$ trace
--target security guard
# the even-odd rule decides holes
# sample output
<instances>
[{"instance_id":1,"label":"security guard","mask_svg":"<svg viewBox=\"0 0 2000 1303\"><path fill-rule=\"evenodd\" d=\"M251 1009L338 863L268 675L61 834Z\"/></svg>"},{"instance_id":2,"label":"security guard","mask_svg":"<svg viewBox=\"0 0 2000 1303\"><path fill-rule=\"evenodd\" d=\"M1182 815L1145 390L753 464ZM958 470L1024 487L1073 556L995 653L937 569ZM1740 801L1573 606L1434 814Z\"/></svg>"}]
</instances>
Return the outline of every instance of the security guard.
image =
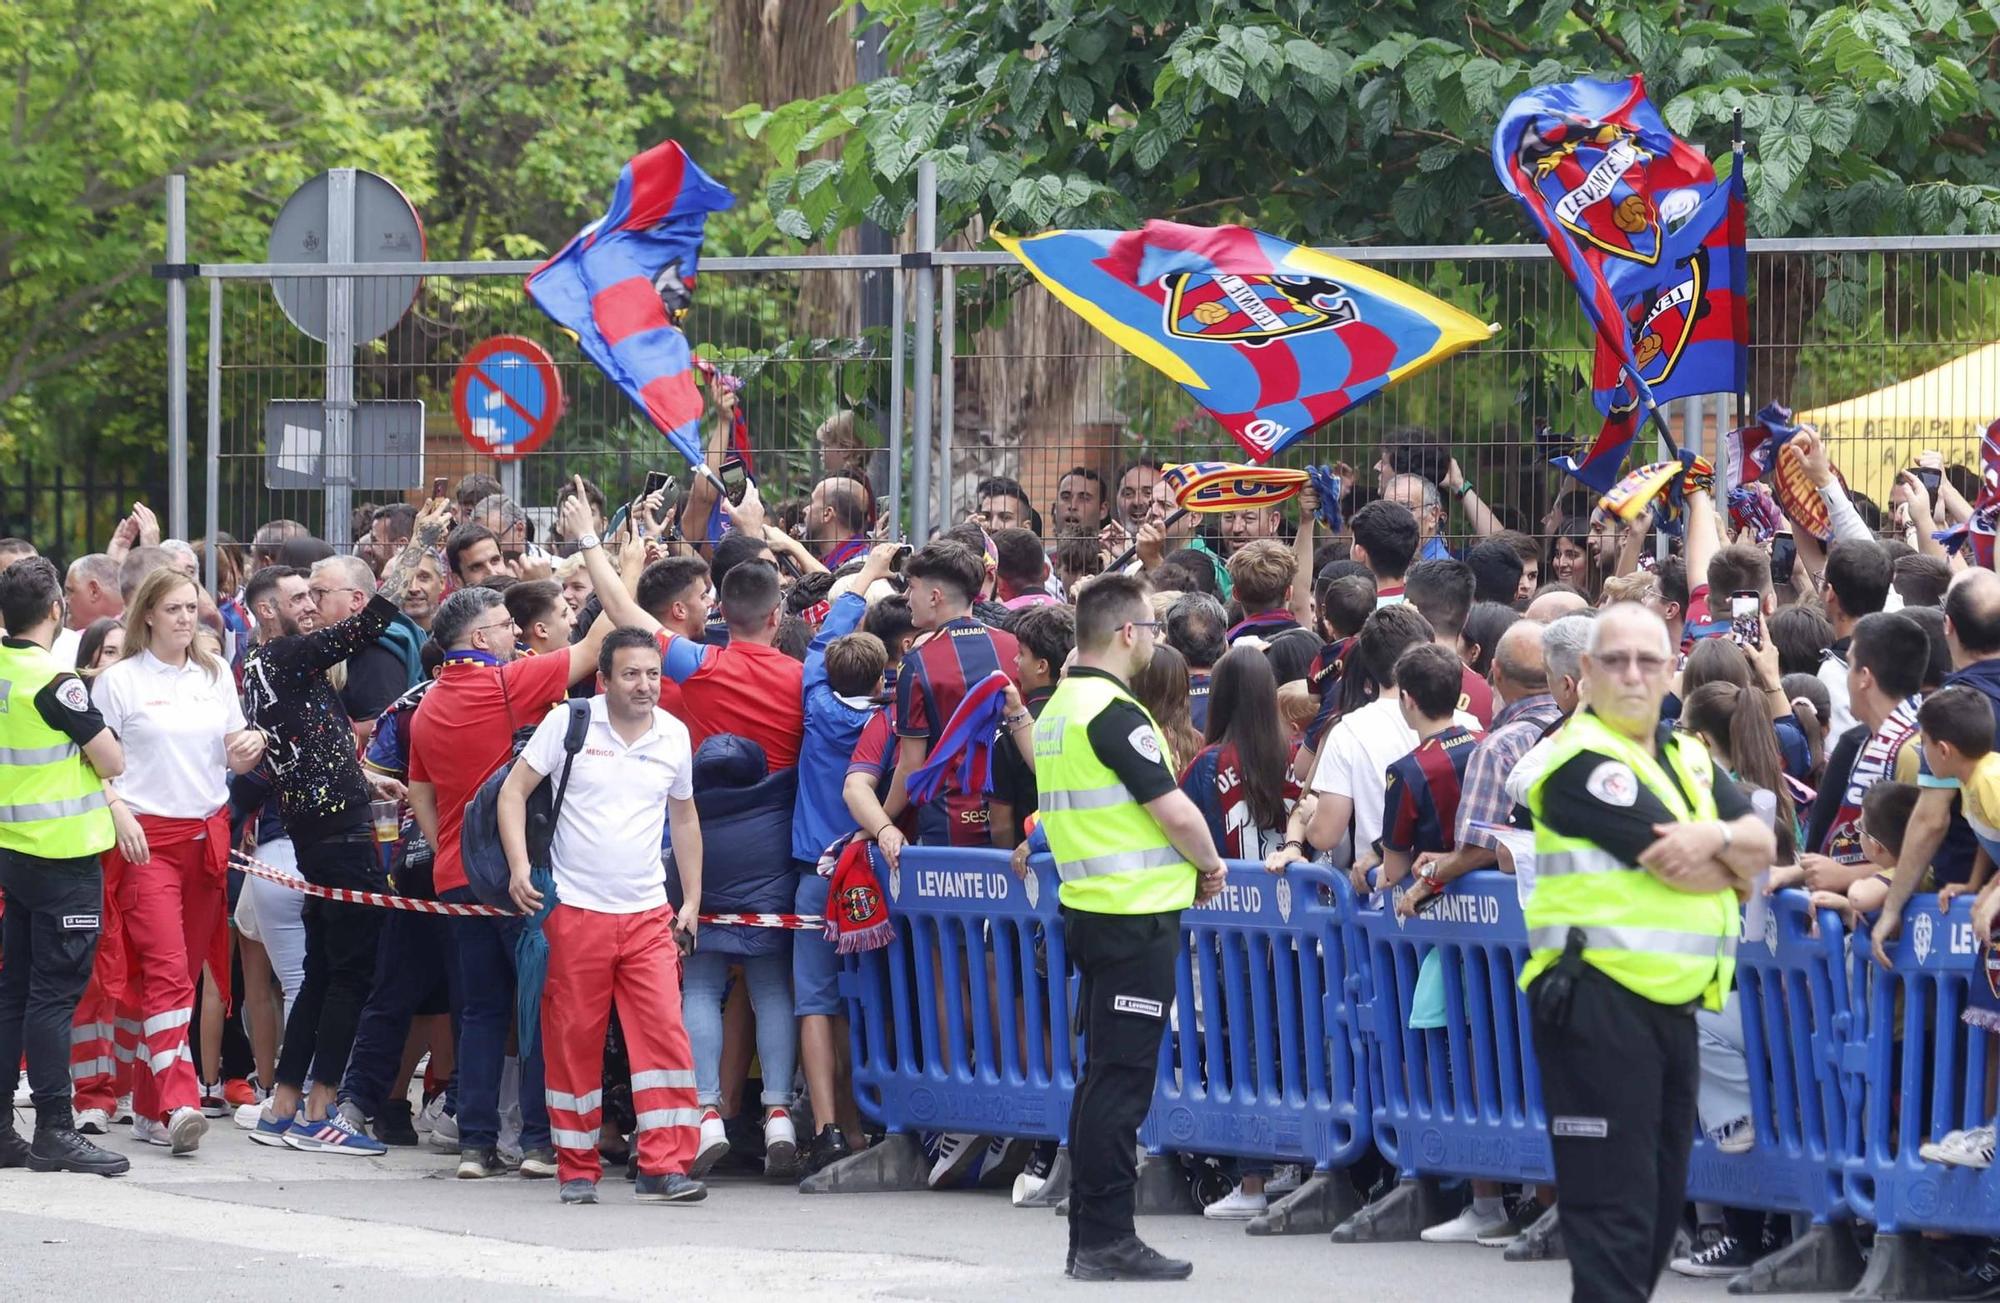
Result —
<instances>
[{"instance_id":1,"label":"security guard","mask_svg":"<svg viewBox=\"0 0 2000 1303\"><path fill-rule=\"evenodd\" d=\"M1772 862L1775 838L1697 740L1661 724L1660 710L1674 662L1667 629L1657 615L1636 604L1621 602L1596 618L1582 663L1583 706L1556 736L1554 755L1528 794L1536 825L1536 876L1525 910L1532 955L1520 979L1528 994L1575 1300L1644 1300L1668 1261L1685 1195L1697 1086L1696 1006L1719 1010L1733 976L1740 890Z\"/></svg>"},{"instance_id":2,"label":"security guard","mask_svg":"<svg viewBox=\"0 0 2000 1303\"><path fill-rule=\"evenodd\" d=\"M1158 628L1143 579L1106 575L1090 582L1075 607L1077 662L1046 704L1033 733L1040 820L1059 870L1067 952L1080 974L1087 1065L1075 1090L1069 1127L1072 1163L1067 1274L1079 1280L1179 1280L1191 1275L1192 1264L1164 1257L1137 1239L1134 1228L1137 1130L1152 1100L1159 1047L1174 998L1180 910L1221 890L1225 870L1200 812L1177 787L1174 766L1154 720L1129 692L1129 678L1151 660Z\"/></svg>"},{"instance_id":3,"label":"security guard","mask_svg":"<svg viewBox=\"0 0 2000 1303\"><path fill-rule=\"evenodd\" d=\"M32 1145L14 1132L11 1113L0 1115L0 1166L117 1175L129 1169L129 1159L94 1146L73 1129L70 1101L69 1052L71 1018L91 976L104 897L99 859L116 839L103 781L123 771L123 748L94 708L79 676L61 666L49 650L63 617L62 578L47 558L20 559L0 574L0 622L8 632L0 641L0 898L0 1069L11 1097L25 1048L36 1118Z\"/></svg>"}]
</instances>

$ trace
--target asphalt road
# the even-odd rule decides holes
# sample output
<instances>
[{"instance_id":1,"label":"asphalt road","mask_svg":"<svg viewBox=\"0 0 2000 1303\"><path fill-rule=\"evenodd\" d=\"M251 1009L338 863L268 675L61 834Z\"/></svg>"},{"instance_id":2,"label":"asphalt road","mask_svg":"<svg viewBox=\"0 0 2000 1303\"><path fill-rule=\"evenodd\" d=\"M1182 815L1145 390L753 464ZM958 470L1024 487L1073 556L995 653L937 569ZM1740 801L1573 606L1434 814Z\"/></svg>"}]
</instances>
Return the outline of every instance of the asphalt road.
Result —
<instances>
[{"instance_id":1,"label":"asphalt road","mask_svg":"<svg viewBox=\"0 0 2000 1303\"><path fill-rule=\"evenodd\" d=\"M609 1176L597 1207L561 1207L552 1182L452 1180L450 1158L419 1149L376 1159L317 1156L256 1146L225 1120L216 1123L199 1154L181 1159L138 1143L120 1126L110 1143L133 1157L133 1173L120 1179L0 1171L0 1300L94 1300L418 1300L422 1303L511 1303L533 1299L933 1299L1016 1303L1050 1290L1086 1292L1061 1276L1065 1225L1048 1211L1015 1210L998 1193L808 1195L746 1177L715 1180L708 1201L698 1206L634 1205L625 1182ZM1442 1298L1562 1299L1569 1295L1564 1263L1503 1263L1499 1251L1468 1246L1334 1245L1323 1236L1251 1238L1237 1226L1178 1216L1141 1218L1140 1234L1161 1250L1196 1262L1189 1284L1089 1286L1091 1297L1281 1299L1436 1300ZM1667 1278L1658 1298L1722 1300L1723 1284Z\"/></svg>"}]
</instances>

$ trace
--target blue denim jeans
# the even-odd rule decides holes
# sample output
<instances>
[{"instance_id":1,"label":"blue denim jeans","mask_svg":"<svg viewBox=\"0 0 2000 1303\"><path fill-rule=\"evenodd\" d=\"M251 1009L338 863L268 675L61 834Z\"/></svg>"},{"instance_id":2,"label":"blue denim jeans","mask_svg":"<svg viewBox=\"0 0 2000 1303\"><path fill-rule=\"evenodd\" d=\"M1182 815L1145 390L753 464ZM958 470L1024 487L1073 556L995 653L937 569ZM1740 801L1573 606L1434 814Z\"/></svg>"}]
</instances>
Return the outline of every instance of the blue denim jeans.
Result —
<instances>
[{"instance_id":1,"label":"blue denim jeans","mask_svg":"<svg viewBox=\"0 0 2000 1303\"><path fill-rule=\"evenodd\" d=\"M721 1098L720 1067L724 1036L722 1009L731 964L741 963L756 1019L756 1033L763 1086L761 1101L763 1108L790 1107L796 1066L796 1030L791 991L791 957L785 952L751 958L697 949L683 961L683 1017L693 1053L698 1101L703 1108L718 1106Z\"/></svg>"},{"instance_id":2,"label":"blue denim jeans","mask_svg":"<svg viewBox=\"0 0 2000 1303\"><path fill-rule=\"evenodd\" d=\"M390 911L384 920L379 941L374 986L363 1009L338 1097L356 1103L367 1116L374 1117L390 1098L401 1098L409 1083L395 1080L414 1016L441 981L450 982L451 934L459 920L412 912Z\"/></svg>"},{"instance_id":3,"label":"blue denim jeans","mask_svg":"<svg viewBox=\"0 0 2000 1303\"><path fill-rule=\"evenodd\" d=\"M521 918L468 918L453 920L452 932L459 1018L457 1117L462 1148L495 1147L500 1132L499 1093L508 1035L514 1021L516 993L514 941L527 922ZM522 1057L520 1087L523 1126L521 1144L525 1150L550 1146L542 1053L538 1037L534 1053ZM469 889L455 889L441 894L446 901L477 903Z\"/></svg>"}]
</instances>

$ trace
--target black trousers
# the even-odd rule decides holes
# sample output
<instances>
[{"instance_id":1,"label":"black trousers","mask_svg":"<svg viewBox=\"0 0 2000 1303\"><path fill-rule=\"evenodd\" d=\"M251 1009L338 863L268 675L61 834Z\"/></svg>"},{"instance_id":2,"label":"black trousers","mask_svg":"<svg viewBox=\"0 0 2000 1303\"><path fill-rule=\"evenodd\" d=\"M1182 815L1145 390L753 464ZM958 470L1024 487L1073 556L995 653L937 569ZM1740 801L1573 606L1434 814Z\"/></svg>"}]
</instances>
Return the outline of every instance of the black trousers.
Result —
<instances>
[{"instance_id":1,"label":"black trousers","mask_svg":"<svg viewBox=\"0 0 2000 1303\"><path fill-rule=\"evenodd\" d=\"M384 909L307 897L303 911L306 940L304 975L286 1025L275 1075L279 1083L301 1089L309 1075L314 1083L337 1087L344 1075L360 1018L372 988ZM386 891L386 880L371 833L365 828L348 838L296 845L298 868L308 883L357 890Z\"/></svg>"},{"instance_id":2,"label":"black trousers","mask_svg":"<svg viewBox=\"0 0 2000 1303\"><path fill-rule=\"evenodd\" d=\"M1695 1021L1690 1006L1665 1006L1642 997L1580 960L1567 960L1540 976L1529 990L1533 1034L1550 1132L1564 1243L1571 1263L1573 1298L1577 1303L1647 1299L1668 1262L1684 1202L1696 1111L1698 1056ZM1575 964L1569 1000L1548 1000L1545 989L1565 964Z\"/></svg>"},{"instance_id":3,"label":"black trousers","mask_svg":"<svg viewBox=\"0 0 2000 1303\"><path fill-rule=\"evenodd\" d=\"M12 851L0 851L0 898L4 898L4 918L0 918L0 1077L11 1100L24 1050L38 1131L71 1127L69 1059L71 1019L90 979L100 932L103 894L101 869L97 858L46 860ZM11 1129L11 1114L2 1119Z\"/></svg>"},{"instance_id":4,"label":"black trousers","mask_svg":"<svg viewBox=\"0 0 2000 1303\"><path fill-rule=\"evenodd\" d=\"M1079 1249L1108 1245L1134 1233L1137 1131L1152 1102L1160 1047L1175 994L1175 965L1179 942L1179 912L1124 916L1063 909L1068 956L1079 972L1086 1064L1074 1093L1068 1131L1072 1165L1069 1220L1071 1259Z\"/></svg>"}]
</instances>

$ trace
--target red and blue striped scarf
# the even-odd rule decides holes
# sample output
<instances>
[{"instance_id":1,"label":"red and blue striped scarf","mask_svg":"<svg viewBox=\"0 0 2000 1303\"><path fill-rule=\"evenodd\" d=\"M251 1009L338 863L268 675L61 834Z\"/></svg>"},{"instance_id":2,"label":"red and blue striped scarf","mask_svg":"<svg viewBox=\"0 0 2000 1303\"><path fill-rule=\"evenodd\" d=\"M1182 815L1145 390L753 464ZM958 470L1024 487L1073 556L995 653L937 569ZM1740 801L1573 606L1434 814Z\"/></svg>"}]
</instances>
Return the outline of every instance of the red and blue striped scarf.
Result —
<instances>
[{"instance_id":1,"label":"red and blue striped scarf","mask_svg":"<svg viewBox=\"0 0 2000 1303\"><path fill-rule=\"evenodd\" d=\"M907 791L913 803L921 805L935 799L948 781L954 780L958 790L966 794L991 791L992 751L1005 708L1004 693L1009 681L1004 671L993 671L969 689L946 723L928 759L908 778Z\"/></svg>"}]
</instances>

